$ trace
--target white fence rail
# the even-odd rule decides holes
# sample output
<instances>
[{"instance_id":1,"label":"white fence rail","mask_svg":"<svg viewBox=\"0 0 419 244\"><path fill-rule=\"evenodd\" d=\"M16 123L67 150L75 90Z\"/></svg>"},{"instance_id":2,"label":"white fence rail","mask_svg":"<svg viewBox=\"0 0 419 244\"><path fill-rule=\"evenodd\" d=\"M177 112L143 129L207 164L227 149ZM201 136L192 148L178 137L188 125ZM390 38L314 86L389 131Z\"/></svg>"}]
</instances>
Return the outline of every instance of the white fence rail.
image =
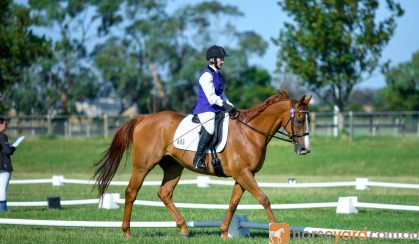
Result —
<instances>
[{"instance_id":1,"label":"white fence rail","mask_svg":"<svg viewBox=\"0 0 419 244\"><path fill-rule=\"evenodd\" d=\"M336 212L346 214L358 212L358 208L370 208L409 211L419 211L419 206L399 205L375 203L366 203L358 202L357 197L340 197L338 202L308 203L286 204L272 204L271 209L293 209L316 208L336 208ZM315 187L343 187L354 186L358 190L367 190L370 186L379 187L392 187L412 189L419 189L419 184L390 183L369 181L367 178L358 178L354 181L340 182L295 183L291 181L293 183L258 183L262 187L285 187L292 188ZM118 208L120 204L124 204L125 200L120 198L119 194L105 194L101 200L97 199L77 200L69 200L61 201L61 205L98 204L103 208ZM52 179L15 180L11 180L9 184L28 184L51 183L55 186L61 186L65 184L85 184L92 185L96 182L88 180L67 179L63 176L53 176ZM211 185L233 185L234 181L224 180L213 180L207 176L199 176L194 180L181 180L178 184L195 184L199 187L208 187ZM175 203L178 208L211 209L228 209L228 204L210 204L188 203ZM8 206L48 206L48 201L41 201L39 202L9 202ZM164 207L163 202L141 200L137 200L133 203L136 205ZM249 209L263 209L262 205L245 205L239 204L238 209L248 210ZM142 185L149 186L161 186L161 181L145 181ZM125 186L129 183L126 181L112 181L109 185L116 185Z\"/></svg>"},{"instance_id":2,"label":"white fence rail","mask_svg":"<svg viewBox=\"0 0 419 244\"><path fill-rule=\"evenodd\" d=\"M396 188L419 189L419 184L391 183L370 181L366 178L356 178L356 181L336 182L325 182L303 183L278 183L260 182L257 184L261 187L295 188L336 187L342 187L355 186L357 190L366 190L369 186L378 187L391 187ZM50 179L33 179L15 180L11 180L9 184L32 184L51 183L55 186L61 186L65 184L80 184L93 185L97 182L91 180L71 179L67 179L63 176L54 176ZM210 187L210 185L226 185L230 186L234 185L234 181L228 180L214 180L207 176L198 176L197 179L185 180L180 180L178 184L181 185L196 185L199 187ZM161 181L144 181L143 186L161 186ZM129 181L111 181L109 185L120 186L127 186Z\"/></svg>"},{"instance_id":3,"label":"white fence rail","mask_svg":"<svg viewBox=\"0 0 419 244\"><path fill-rule=\"evenodd\" d=\"M336 213L349 214L358 212L358 208L367 208L382 209L406 211L419 211L419 206L372 203L367 203L359 202L357 197L352 196L350 197L340 197L337 202L304 203L288 204L271 204L271 209L302 209L325 208L336 208ZM120 207L118 206L125 203L125 199L120 199L120 194L113 193L111 194L105 194L102 199L69 200L65 200L61 201L61 205L75 205L98 204L99 208L111 209ZM229 209L229 204L212 204L190 203L175 203L176 208L203 209ZM32 206L48 206L48 201L37 201L33 202L9 202L8 205L11 206L27 207ZM135 200L134 205L157 207L166 207L161 201ZM263 209L263 207L259 204L239 204L237 209L242 210L250 210Z\"/></svg>"}]
</instances>

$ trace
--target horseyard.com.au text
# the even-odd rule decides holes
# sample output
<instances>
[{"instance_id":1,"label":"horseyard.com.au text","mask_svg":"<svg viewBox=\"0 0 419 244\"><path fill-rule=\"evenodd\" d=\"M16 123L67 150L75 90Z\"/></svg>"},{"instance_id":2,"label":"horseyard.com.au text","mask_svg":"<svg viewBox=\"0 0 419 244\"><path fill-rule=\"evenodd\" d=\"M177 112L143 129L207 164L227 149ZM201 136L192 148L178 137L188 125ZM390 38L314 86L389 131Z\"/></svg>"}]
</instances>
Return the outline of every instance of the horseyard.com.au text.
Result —
<instances>
[{"instance_id":1,"label":"horseyard.com.au text","mask_svg":"<svg viewBox=\"0 0 419 244\"><path fill-rule=\"evenodd\" d=\"M302 239L334 239L334 243L336 244L342 241L364 241L370 239L381 239L414 240L419 240L419 232L392 232L372 231L368 231L366 226L363 230L349 230L327 229L314 228L306 227L302 230L299 228L295 228L291 229L289 225L285 223L270 223L269 226L269 244L285 244L289 243L290 239L295 239L293 240Z\"/></svg>"},{"instance_id":2,"label":"horseyard.com.au text","mask_svg":"<svg viewBox=\"0 0 419 244\"><path fill-rule=\"evenodd\" d=\"M343 240L343 241L354 240L368 240L369 238L374 239L388 239L411 240L419 240L419 232L413 233L415 232L389 232L369 231L365 228L361 231L353 230L338 230L322 231L298 232L294 230L290 233L292 239L302 239L321 238L330 239L334 238L336 244Z\"/></svg>"}]
</instances>

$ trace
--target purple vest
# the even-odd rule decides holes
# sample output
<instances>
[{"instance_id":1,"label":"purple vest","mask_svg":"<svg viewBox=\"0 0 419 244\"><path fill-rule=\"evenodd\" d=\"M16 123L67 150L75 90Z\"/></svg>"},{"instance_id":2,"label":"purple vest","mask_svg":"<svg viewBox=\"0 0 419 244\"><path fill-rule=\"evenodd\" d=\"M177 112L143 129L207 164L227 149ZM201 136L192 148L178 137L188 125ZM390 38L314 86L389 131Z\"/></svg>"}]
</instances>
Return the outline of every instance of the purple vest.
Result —
<instances>
[{"instance_id":1,"label":"purple vest","mask_svg":"<svg viewBox=\"0 0 419 244\"><path fill-rule=\"evenodd\" d=\"M221 107L215 104L213 105L209 104L208 100L201 86L198 81L198 99L196 103L192 113L196 115L205 112L217 112L221 111ZM203 73L208 72L212 75L216 95L220 96L223 92L223 79L220 73L212 69L211 67L207 66Z\"/></svg>"}]
</instances>

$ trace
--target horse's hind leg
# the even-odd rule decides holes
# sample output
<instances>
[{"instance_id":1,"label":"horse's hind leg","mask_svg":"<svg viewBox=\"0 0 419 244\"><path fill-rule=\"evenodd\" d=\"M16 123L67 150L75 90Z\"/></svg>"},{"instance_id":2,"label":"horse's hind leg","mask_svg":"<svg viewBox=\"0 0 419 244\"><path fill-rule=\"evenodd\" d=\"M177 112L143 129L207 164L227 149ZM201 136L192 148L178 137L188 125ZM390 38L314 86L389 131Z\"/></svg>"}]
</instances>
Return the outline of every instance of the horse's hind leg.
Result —
<instances>
[{"instance_id":1,"label":"horse's hind leg","mask_svg":"<svg viewBox=\"0 0 419 244\"><path fill-rule=\"evenodd\" d=\"M122 229L127 239L129 239L131 235L130 224L132 210L132 206L137 196L138 192L142 185L145 177L150 172L151 168L149 169L142 169L135 167L134 168L129 183L125 191L125 205L123 218Z\"/></svg>"},{"instance_id":2,"label":"horse's hind leg","mask_svg":"<svg viewBox=\"0 0 419 244\"><path fill-rule=\"evenodd\" d=\"M164 172L164 177L160 188L158 193L158 197L162 200L166 207L173 217L177 224L177 225L181 230L180 235L186 237L189 235L189 231L186 225L185 221L183 217L177 209L173 202L172 198L174 189L178 183L180 179L183 170L183 166L180 165L172 159L166 156L159 164Z\"/></svg>"},{"instance_id":3,"label":"horse's hind leg","mask_svg":"<svg viewBox=\"0 0 419 244\"><path fill-rule=\"evenodd\" d=\"M236 180L235 186L234 184L233 189L231 197L228 211L220 228L221 228L221 233L222 237L224 240L228 239L228 229L232 218L236 210L242 196L245 190Z\"/></svg>"}]
</instances>

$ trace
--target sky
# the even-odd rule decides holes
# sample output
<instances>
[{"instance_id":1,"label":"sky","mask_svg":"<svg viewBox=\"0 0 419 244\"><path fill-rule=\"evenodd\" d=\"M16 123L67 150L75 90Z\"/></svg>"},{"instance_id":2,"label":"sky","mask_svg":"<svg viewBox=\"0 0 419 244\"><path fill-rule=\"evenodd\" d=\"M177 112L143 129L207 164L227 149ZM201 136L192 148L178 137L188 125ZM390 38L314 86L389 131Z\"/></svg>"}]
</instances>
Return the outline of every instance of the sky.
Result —
<instances>
[{"instance_id":1,"label":"sky","mask_svg":"<svg viewBox=\"0 0 419 244\"><path fill-rule=\"evenodd\" d=\"M245 15L234 20L238 31L251 30L261 35L269 44L267 51L263 58L252 60L257 64L266 69L272 74L275 68L276 60L276 56L278 49L270 40L273 37L277 37L285 21L289 21L289 17L282 11L281 7L277 4L278 0L222 0L221 3L237 6ZM397 19L397 27L394 35L382 54L381 61L385 61L390 60L391 66L395 66L403 62L410 61L413 53L419 50L419 0L398 0L405 12L402 17ZM367 88L375 89L385 87L386 85L383 75L377 70L369 79L358 84L356 88L362 89ZM377 13L377 18L382 18L388 16L388 12L384 7L386 2L382 0L379 2L383 6ZM197 2L195 0L172 0L172 4L184 4Z\"/></svg>"}]
</instances>

